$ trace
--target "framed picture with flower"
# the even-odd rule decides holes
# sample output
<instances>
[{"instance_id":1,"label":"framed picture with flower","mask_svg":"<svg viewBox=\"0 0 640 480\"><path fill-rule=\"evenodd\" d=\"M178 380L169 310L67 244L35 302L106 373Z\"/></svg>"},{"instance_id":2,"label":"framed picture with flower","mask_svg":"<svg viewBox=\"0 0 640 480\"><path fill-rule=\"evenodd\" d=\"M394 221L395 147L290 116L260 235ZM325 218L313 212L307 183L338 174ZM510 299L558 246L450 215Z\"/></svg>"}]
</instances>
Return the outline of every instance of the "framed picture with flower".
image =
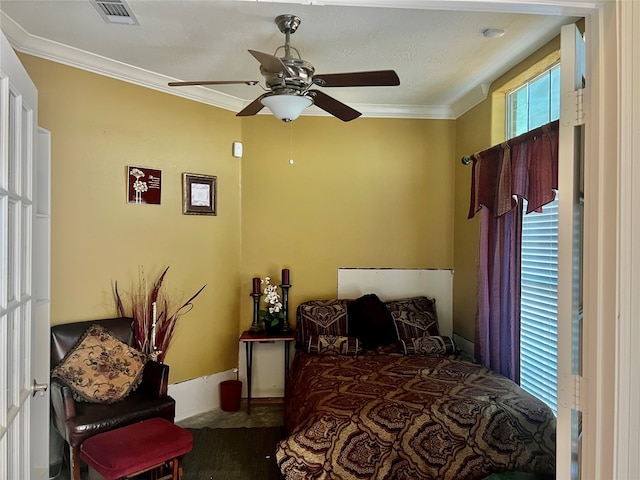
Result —
<instances>
[{"instance_id":1,"label":"framed picture with flower","mask_svg":"<svg viewBox=\"0 0 640 480\"><path fill-rule=\"evenodd\" d=\"M128 166L128 203L139 204L154 204L159 205L161 202L161 172L160 170L137 166Z\"/></svg>"},{"instance_id":2,"label":"framed picture with flower","mask_svg":"<svg viewBox=\"0 0 640 480\"><path fill-rule=\"evenodd\" d=\"M183 173L183 214L194 215L217 215L217 177L215 176L194 174L190 173Z\"/></svg>"}]
</instances>

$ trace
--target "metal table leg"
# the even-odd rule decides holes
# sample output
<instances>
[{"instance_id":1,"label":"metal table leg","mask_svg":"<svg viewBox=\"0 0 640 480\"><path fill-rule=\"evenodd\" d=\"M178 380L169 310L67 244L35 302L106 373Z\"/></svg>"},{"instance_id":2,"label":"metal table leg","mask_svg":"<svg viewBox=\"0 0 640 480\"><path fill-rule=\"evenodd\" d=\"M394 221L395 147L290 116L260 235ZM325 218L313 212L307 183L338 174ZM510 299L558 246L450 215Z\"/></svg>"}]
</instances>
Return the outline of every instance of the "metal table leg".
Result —
<instances>
[{"instance_id":1,"label":"metal table leg","mask_svg":"<svg viewBox=\"0 0 640 480\"><path fill-rule=\"evenodd\" d=\"M246 364L247 390L247 414L250 414L251 408L251 400L252 378L252 369L253 347L253 342L245 342Z\"/></svg>"}]
</instances>

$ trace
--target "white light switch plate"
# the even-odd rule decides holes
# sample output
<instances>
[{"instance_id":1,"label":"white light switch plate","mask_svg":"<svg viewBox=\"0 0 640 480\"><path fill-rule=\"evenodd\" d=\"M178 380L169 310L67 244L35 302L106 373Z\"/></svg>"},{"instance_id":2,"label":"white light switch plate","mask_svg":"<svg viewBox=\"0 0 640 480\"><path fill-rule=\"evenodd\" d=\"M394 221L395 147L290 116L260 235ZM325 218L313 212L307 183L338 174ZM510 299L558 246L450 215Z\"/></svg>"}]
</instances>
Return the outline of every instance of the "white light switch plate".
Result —
<instances>
[{"instance_id":1,"label":"white light switch plate","mask_svg":"<svg viewBox=\"0 0 640 480\"><path fill-rule=\"evenodd\" d=\"M233 156L237 158L241 158L242 156L243 150L243 146L241 142L233 142L233 147L232 152L233 150Z\"/></svg>"}]
</instances>

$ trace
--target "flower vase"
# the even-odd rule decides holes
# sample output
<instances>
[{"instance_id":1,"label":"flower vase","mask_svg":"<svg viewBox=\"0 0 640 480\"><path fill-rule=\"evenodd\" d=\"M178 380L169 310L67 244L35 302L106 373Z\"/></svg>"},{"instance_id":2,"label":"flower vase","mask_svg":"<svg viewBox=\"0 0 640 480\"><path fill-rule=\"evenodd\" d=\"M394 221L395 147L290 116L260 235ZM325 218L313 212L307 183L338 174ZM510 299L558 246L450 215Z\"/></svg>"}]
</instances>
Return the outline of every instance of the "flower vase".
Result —
<instances>
[{"instance_id":1,"label":"flower vase","mask_svg":"<svg viewBox=\"0 0 640 480\"><path fill-rule=\"evenodd\" d=\"M265 321L264 324L265 332L267 336L277 336L281 334L282 332L283 327L283 323L280 319L276 325L272 325L270 321Z\"/></svg>"}]
</instances>

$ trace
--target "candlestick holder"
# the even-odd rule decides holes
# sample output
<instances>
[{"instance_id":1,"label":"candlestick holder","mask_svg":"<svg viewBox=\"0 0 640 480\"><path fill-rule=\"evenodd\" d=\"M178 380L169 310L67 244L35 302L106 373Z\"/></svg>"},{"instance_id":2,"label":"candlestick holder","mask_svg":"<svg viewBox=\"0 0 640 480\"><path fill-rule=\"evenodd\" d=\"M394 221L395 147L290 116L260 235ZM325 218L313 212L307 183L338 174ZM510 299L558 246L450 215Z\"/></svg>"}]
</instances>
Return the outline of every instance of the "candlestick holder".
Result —
<instances>
[{"instance_id":1,"label":"candlestick holder","mask_svg":"<svg viewBox=\"0 0 640 480\"><path fill-rule=\"evenodd\" d=\"M262 293L251 293L250 295L253 299L254 304L253 307L253 322L251 327L249 330L250 332L255 333L262 331L259 322L259 304Z\"/></svg>"},{"instance_id":2,"label":"candlestick holder","mask_svg":"<svg viewBox=\"0 0 640 480\"><path fill-rule=\"evenodd\" d=\"M289 324L288 315L288 292L291 287L290 284L281 284L280 287L282 291L283 299L283 312L284 318L282 330L284 332L289 332L291 329Z\"/></svg>"}]
</instances>

